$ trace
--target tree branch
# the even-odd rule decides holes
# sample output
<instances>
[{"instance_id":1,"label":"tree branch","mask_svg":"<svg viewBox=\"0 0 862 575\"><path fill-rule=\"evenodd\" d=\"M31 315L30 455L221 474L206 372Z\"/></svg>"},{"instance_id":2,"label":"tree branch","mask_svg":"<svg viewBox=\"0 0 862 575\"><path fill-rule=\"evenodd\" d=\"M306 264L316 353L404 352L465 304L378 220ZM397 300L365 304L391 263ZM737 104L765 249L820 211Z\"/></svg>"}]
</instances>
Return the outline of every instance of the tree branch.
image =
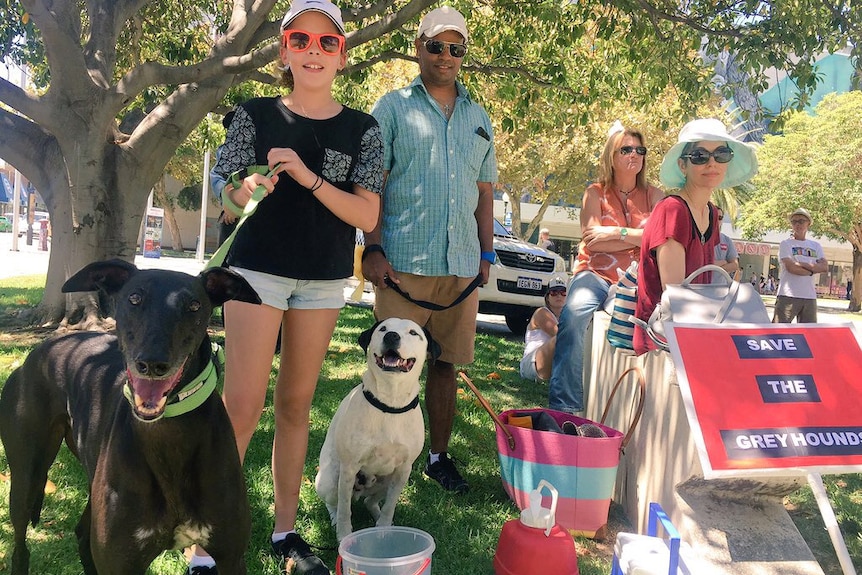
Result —
<instances>
[{"instance_id":1,"label":"tree branch","mask_svg":"<svg viewBox=\"0 0 862 575\"><path fill-rule=\"evenodd\" d=\"M176 85L204 81L224 73L233 74L251 71L276 59L278 52L278 44L274 42L262 48L241 56L233 56L222 58L212 56L198 63L186 66L170 66L155 62L146 62L130 70L117 84L112 92L123 96L124 102L128 102L139 94L145 88L155 85Z\"/></svg>"},{"instance_id":2,"label":"tree branch","mask_svg":"<svg viewBox=\"0 0 862 575\"><path fill-rule=\"evenodd\" d=\"M55 0L48 5L42 0L22 0L22 4L29 14L34 23L42 31L42 40L52 79L49 91L63 92L70 96L83 94L89 86L89 75L81 49L80 42L81 27L80 14L76 5L68 0Z\"/></svg>"},{"instance_id":3,"label":"tree branch","mask_svg":"<svg viewBox=\"0 0 862 575\"><path fill-rule=\"evenodd\" d=\"M637 5L647 12L651 16L664 20L684 25L692 29L711 36L718 36L734 38L739 38L743 37L744 33L736 29L718 29L706 27L699 22L688 17L677 14L672 14L664 11L646 0L636 0Z\"/></svg>"},{"instance_id":4,"label":"tree branch","mask_svg":"<svg viewBox=\"0 0 862 575\"><path fill-rule=\"evenodd\" d=\"M110 85L112 80L111 75L116 63L117 39L126 21L139 12L151 0L130 0L111 2L107 2L96 0L88 0L86 10L89 21L90 33L83 51L85 61L91 77L102 89L107 89Z\"/></svg>"},{"instance_id":5,"label":"tree branch","mask_svg":"<svg viewBox=\"0 0 862 575\"><path fill-rule=\"evenodd\" d=\"M46 120L44 106L39 98L32 95L18 86L0 77L0 101L25 116L32 119L37 123L41 124Z\"/></svg>"},{"instance_id":6,"label":"tree branch","mask_svg":"<svg viewBox=\"0 0 862 575\"><path fill-rule=\"evenodd\" d=\"M348 40L348 47L358 46L382 36L395 29L400 27L413 20L430 6L435 3L435 0L411 0L394 14L390 14L381 18L381 19L350 34Z\"/></svg>"},{"instance_id":7,"label":"tree branch","mask_svg":"<svg viewBox=\"0 0 862 575\"><path fill-rule=\"evenodd\" d=\"M49 153L53 158L62 158L57 141L52 135L37 124L23 117L0 108L0 156L25 175L39 187L39 179L47 183L49 176L47 170L56 167L56 163L47 161Z\"/></svg>"},{"instance_id":8,"label":"tree branch","mask_svg":"<svg viewBox=\"0 0 862 575\"><path fill-rule=\"evenodd\" d=\"M471 71L488 75L517 75L527 79L530 83L540 87L553 88L558 91L572 94L577 93L570 88L538 77L521 67L505 66L499 66L488 64L472 64L468 65L462 65L461 70ZM412 62L419 62L416 57L403 54L396 51L385 51L363 61L345 68L341 73L348 74L360 71L379 63L397 59Z\"/></svg>"}]
</instances>

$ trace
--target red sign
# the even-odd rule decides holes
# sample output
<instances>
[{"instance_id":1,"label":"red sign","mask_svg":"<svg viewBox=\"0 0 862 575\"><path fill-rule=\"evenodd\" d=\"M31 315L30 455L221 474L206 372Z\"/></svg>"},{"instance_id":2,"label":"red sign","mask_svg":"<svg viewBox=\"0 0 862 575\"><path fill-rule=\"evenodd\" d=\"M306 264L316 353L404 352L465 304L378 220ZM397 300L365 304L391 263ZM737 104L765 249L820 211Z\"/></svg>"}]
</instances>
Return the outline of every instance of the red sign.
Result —
<instances>
[{"instance_id":1,"label":"red sign","mask_svg":"<svg viewBox=\"0 0 862 575\"><path fill-rule=\"evenodd\" d=\"M821 473L862 472L862 343L853 325L783 324L752 327L670 324L669 342L689 420L700 454L705 477L775 474L786 475L789 469L804 469Z\"/></svg>"}]
</instances>

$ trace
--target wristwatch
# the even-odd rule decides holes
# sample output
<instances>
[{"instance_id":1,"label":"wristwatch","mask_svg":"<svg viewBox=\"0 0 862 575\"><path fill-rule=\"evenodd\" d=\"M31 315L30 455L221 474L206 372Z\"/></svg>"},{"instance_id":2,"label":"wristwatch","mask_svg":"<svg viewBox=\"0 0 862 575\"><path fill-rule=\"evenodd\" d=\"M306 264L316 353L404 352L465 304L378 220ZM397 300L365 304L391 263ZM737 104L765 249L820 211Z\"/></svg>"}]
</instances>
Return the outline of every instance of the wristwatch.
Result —
<instances>
[{"instance_id":1,"label":"wristwatch","mask_svg":"<svg viewBox=\"0 0 862 575\"><path fill-rule=\"evenodd\" d=\"M626 227L621 227L620 230L620 238L621 240L625 240L625 239L628 234L628 228Z\"/></svg>"}]
</instances>

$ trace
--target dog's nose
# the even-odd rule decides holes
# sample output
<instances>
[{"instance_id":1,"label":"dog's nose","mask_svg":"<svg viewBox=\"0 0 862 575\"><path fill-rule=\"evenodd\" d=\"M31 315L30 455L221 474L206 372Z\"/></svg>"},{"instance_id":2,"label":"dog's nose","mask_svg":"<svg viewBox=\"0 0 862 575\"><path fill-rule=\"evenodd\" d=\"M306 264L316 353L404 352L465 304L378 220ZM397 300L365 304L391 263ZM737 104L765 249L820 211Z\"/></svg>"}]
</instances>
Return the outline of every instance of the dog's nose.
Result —
<instances>
[{"instance_id":1,"label":"dog's nose","mask_svg":"<svg viewBox=\"0 0 862 575\"><path fill-rule=\"evenodd\" d=\"M383 343L389 347L394 348L398 346L400 343L401 336L397 332L393 331L389 331L384 335L383 339Z\"/></svg>"},{"instance_id":2,"label":"dog's nose","mask_svg":"<svg viewBox=\"0 0 862 575\"><path fill-rule=\"evenodd\" d=\"M138 373L144 376L153 377L164 377L169 371L170 365L165 362L158 362L136 361L135 364Z\"/></svg>"}]
</instances>

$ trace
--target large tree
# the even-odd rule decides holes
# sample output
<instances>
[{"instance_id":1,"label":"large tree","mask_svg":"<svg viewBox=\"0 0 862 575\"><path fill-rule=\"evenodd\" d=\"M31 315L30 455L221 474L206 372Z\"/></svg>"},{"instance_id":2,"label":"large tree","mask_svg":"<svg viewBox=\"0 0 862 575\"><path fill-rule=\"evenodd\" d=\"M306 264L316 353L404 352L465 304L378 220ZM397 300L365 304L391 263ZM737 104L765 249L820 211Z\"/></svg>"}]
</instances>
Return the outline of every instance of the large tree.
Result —
<instances>
[{"instance_id":1,"label":"large tree","mask_svg":"<svg viewBox=\"0 0 862 575\"><path fill-rule=\"evenodd\" d=\"M853 91L840 95L829 95L818 104L813 115L797 111L787 119L783 134L766 137L758 152L760 172L754 181L756 190L753 199L745 205L739 225L747 236L756 238L769 230L788 230L788 213L799 207L806 207L812 214L811 234L848 242L853 248L852 292L849 311L860 311L862 299L862 132L859 128L862 115L862 91Z\"/></svg>"},{"instance_id":2,"label":"large tree","mask_svg":"<svg viewBox=\"0 0 862 575\"><path fill-rule=\"evenodd\" d=\"M52 321L94 310L90 299L66 300L58 290L65 278L91 260L109 257L132 258L146 197L176 149L208 112L220 109L231 86L254 78L270 84L273 74L262 70L277 57L278 21L287 4L273 0L189 0L181 3L170 0L19 0L0 4L0 49L3 57L30 64L32 85L22 89L0 78L0 154L37 186L51 213L54 237L45 294L35 321ZM793 64L803 87L811 84L809 57L859 37L860 10L850 10L851 1L737 2L643 0L521 3L492 0L481 2L453 1L468 17L472 48L463 75L482 102L497 98L507 102L511 113L501 120L504 130L531 123L531 106L545 96L566 107L579 125L587 124L592 104L601 99L643 105L672 83L686 103L707 95L709 86L696 54L732 50L751 71L751 83L761 82L763 66ZM348 101L366 108L362 87L376 63L411 58L416 22L434 0L382 0L343 9L350 29L352 72L343 89ZM791 62L786 57L792 51L799 59Z\"/></svg>"}]
</instances>

